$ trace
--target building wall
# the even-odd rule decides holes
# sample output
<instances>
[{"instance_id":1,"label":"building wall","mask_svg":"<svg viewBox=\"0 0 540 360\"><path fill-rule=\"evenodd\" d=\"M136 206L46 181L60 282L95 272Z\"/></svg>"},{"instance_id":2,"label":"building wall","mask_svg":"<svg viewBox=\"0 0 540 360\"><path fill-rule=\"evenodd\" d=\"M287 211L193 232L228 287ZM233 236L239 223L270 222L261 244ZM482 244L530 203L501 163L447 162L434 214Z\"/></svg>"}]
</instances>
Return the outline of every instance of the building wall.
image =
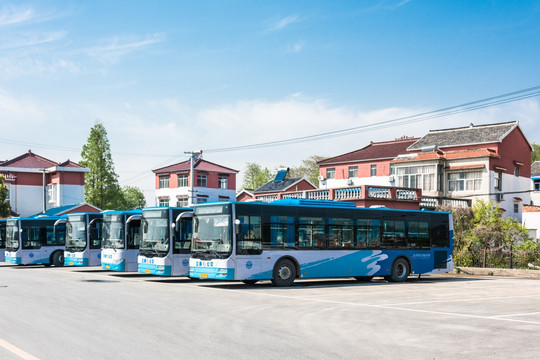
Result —
<instances>
[{"instance_id":1,"label":"building wall","mask_svg":"<svg viewBox=\"0 0 540 360\"><path fill-rule=\"evenodd\" d=\"M43 186L15 185L10 186L10 202L12 209L22 217L30 216L40 212L43 210Z\"/></svg>"},{"instance_id":2,"label":"building wall","mask_svg":"<svg viewBox=\"0 0 540 360\"><path fill-rule=\"evenodd\" d=\"M540 212L524 212L523 215L522 224L528 231L529 229L529 235L532 237L534 241L538 242L539 240L540 228Z\"/></svg>"}]
</instances>

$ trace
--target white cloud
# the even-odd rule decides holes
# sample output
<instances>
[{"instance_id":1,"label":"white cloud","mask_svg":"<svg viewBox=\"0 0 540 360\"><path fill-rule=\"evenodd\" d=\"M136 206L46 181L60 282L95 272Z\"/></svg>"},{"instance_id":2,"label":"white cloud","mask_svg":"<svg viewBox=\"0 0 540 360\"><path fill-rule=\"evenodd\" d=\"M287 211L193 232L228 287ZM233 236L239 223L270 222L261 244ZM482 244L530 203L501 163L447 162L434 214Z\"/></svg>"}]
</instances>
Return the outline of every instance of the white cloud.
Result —
<instances>
[{"instance_id":1,"label":"white cloud","mask_svg":"<svg viewBox=\"0 0 540 360\"><path fill-rule=\"evenodd\" d=\"M122 185L135 185L151 193L154 185L153 169L187 159L184 151L203 150L263 143L324 133L378 123L435 109L391 108L368 111L347 107L333 106L322 100L296 96L275 102L263 100L247 100L204 109L193 109L177 99L171 98L108 105L80 104L67 104L60 108L35 100L17 98L0 90L0 110L4 132L10 139L73 148L72 152L49 148L30 147L37 153L56 161L62 161L69 158L75 161L80 160L80 149L87 139L89 131L96 119L102 121L107 130L115 164ZM540 105L534 98L522 101L451 116L369 131L365 130L349 135L308 142L300 142L290 145L229 152L205 152L204 156L207 160L242 171L247 162L255 162L272 169L282 165L290 167L300 165L301 161L312 155L334 156L364 147L371 141L383 141L405 136L423 136L428 130L465 126L470 123L481 124L518 120L529 141L540 143L540 128L536 125L540 114ZM28 150L28 145L16 146L0 142L0 159L15 157ZM243 174L239 173L236 187L241 187Z\"/></svg>"},{"instance_id":2,"label":"white cloud","mask_svg":"<svg viewBox=\"0 0 540 360\"><path fill-rule=\"evenodd\" d=\"M32 33L24 34L19 37L5 39L0 46L0 49L11 49L27 47L32 47L36 46L50 43L55 42L61 40L65 38L68 32L62 31L55 31L57 32L39 33Z\"/></svg>"},{"instance_id":3,"label":"white cloud","mask_svg":"<svg viewBox=\"0 0 540 360\"><path fill-rule=\"evenodd\" d=\"M150 46L164 41L164 34L152 34L143 39L121 38L116 37L106 40L100 45L80 50L90 56L91 56L104 63L115 63L119 61L121 57L134 52L140 51Z\"/></svg>"},{"instance_id":4,"label":"white cloud","mask_svg":"<svg viewBox=\"0 0 540 360\"><path fill-rule=\"evenodd\" d=\"M290 25L299 21L299 17L296 15L291 15L284 18L280 19L276 22L275 22L268 27L267 31L277 31L281 30Z\"/></svg>"},{"instance_id":5,"label":"white cloud","mask_svg":"<svg viewBox=\"0 0 540 360\"><path fill-rule=\"evenodd\" d=\"M35 18L35 12L32 7L26 6L20 6L4 5L0 10L0 26L14 25L28 22L34 18Z\"/></svg>"},{"instance_id":6,"label":"white cloud","mask_svg":"<svg viewBox=\"0 0 540 360\"><path fill-rule=\"evenodd\" d=\"M300 52L303 48L306 42L302 41L288 46L287 51L289 53L296 53Z\"/></svg>"}]
</instances>

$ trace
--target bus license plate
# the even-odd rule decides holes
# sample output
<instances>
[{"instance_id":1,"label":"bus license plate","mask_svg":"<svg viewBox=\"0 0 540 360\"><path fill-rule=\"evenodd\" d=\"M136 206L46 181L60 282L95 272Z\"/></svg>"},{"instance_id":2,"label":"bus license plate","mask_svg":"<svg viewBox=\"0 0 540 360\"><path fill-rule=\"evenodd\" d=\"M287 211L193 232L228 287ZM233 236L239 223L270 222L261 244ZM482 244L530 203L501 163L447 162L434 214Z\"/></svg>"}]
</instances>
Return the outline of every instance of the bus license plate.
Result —
<instances>
[{"instance_id":1,"label":"bus license plate","mask_svg":"<svg viewBox=\"0 0 540 360\"><path fill-rule=\"evenodd\" d=\"M208 274L206 273L201 273L200 277L203 278L208 278Z\"/></svg>"},{"instance_id":2,"label":"bus license plate","mask_svg":"<svg viewBox=\"0 0 540 360\"><path fill-rule=\"evenodd\" d=\"M145 273L149 274L150 272L150 270L149 269L145 269Z\"/></svg>"}]
</instances>

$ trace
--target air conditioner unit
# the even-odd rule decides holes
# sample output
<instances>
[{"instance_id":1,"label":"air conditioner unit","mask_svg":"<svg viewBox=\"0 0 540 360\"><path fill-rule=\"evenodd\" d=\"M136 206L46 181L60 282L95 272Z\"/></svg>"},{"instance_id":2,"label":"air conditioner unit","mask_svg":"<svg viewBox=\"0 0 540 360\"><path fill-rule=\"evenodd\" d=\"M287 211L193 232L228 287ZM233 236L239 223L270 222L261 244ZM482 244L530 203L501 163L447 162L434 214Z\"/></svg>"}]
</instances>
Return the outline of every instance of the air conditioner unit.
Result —
<instances>
[{"instance_id":1,"label":"air conditioner unit","mask_svg":"<svg viewBox=\"0 0 540 360\"><path fill-rule=\"evenodd\" d=\"M325 180L325 177L323 175L319 175L318 178L319 181L321 181Z\"/></svg>"},{"instance_id":2,"label":"air conditioner unit","mask_svg":"<svg viewBox=\"0 0 540 360\"><path fill-rule=\"evenodd\" d=\"M390 175L388 179L390 182L394 181L395 180L393 175Z\"/></svg>"},{"instance_id":3,"label":"air conditioner unit","mask_svg":"<svg viewBox=\"0 0 540 360\"><path fill-rule=\"evenodd\" d=\"M350 177L348 180L347 178L347 185L353 185L353 181Z\"/></svg>"}]
</instances>

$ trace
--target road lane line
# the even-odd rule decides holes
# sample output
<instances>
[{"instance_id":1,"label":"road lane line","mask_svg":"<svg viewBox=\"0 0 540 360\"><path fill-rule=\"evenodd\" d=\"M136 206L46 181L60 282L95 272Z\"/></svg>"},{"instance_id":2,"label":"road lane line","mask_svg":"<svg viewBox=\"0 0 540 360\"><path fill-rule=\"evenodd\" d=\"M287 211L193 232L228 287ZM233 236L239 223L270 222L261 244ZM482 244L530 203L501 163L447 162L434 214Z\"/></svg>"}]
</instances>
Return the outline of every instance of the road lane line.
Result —
<instances>
[{"instance_id":1,"label":"road lane line","mask_svg":"<svg viewBox=\"0 0 540 360\"><path fill-rule=\"evenodd\" d=\"M38 360L40 359L20 349L4 340L0 338L0 346L14 354L22 359L27 360Z\"/></svg>"}]
</instances>

